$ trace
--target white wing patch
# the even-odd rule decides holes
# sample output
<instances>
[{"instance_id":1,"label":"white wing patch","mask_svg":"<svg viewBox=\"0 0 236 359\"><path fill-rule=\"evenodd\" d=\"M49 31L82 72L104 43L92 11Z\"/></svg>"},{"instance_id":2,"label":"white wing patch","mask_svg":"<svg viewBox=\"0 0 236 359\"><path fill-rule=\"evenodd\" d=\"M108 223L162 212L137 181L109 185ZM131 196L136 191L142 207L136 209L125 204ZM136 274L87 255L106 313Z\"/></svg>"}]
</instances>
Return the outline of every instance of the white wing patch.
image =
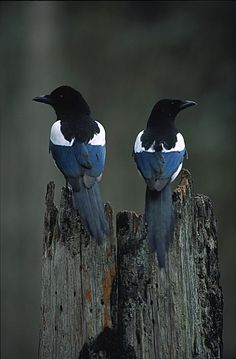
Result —
<instances>
[{"instance_id":1,"label":"white wing patch","mask_svg":"<svg viewBox=\"0 0 236 359\"><path fill-rule=\"evenodd\" d=\"M55 145L66 146L72 146L74 142L74 137L71 141L71 142L66 140L64 137L64 136L61 131L61 121L59 120L52 125L51 130L50 138L51 142Z\"/></svg>"},{"instance_id":2,"label":"white wing patch","mask_svg":"<svg viewBox=\"0 0 236 359\"><path fill-rule=\"evenodd\" d=\"M99 127L100 131L99 133L94 135L93 137L89 142L89 144L94 145L99 145L104 146L105 144L105 131L103 126L97 121L96 122Z\"/></svg>"},{"instance_id":3,"label":"white wing patch","mask_svg":"<svg viewBox=\"0 0 236 359\"><path fill-rule=\"evenodd\" d=\"M177 141L175 145L176 146L170 149L171 150L166 149L162 144L162 151L167 153L168 152L178 151L179 152L184 150L185 148L185 144L184 139L181 133L177 133Z\"/></svg>"},{"instance_id":4,"label":"white wing patch","mask_svg":"<svg viewBox=\"0 0 236 359\"><path fill-rule=\"evenodd\" d=\"M169 182L172 182L176 179L182 168L183 163L180 163L179 167L178 168L175 173L171 176L171 181Z\"/></svg>"},{"instance_id":5,"label":"white wing patch","mask_svg":"<svg viewBox=\"0 0 236 359\"><path fill-rule=\"evenodd\" d=\"M154 146L154 142L152 145L148 150L145 150L144 146L143 148L142 146L141 137L144 131L143 129L137 136L134 146L134 152L137 153L145 151L148 152L155 152Z\"/></svg>"},{"instance_id":6,"label":"white wing patch","mask_svg":"<svg viewBox=\"0 0 236 359\"><path fill-rule=\"evenodd\" d=\"M184 139L181 133L178 133L177 136L177 141L174 147L169 150L165 148L163 144L162 145L162 152L168 153L167 152L179 151L183 151L185 148L185 146ZM147 152L151 152L151 153L155 152L154 146L154 142L146 151L145 149L142 145L141 139L142 133L143 135L144 130L140 132L137 137L134 146L134 152L137 153L145 151Z\"/></svg>"},{"instance_id":7,"label":"white wing patch","mask_svg":"<svg viewBox=\"0 0 236 359\"><path fill-rule=\"evenodd\" d=\"M51 142L55 145L66 146L72 146L74 142L74 137L71 141L67 141L61 131L61 121L59 120L52 125L51 130L50 138ZM92 139L89 142L89 144L94 145L100 145L104 146L105 144L105 132L104 128L100 123L96 121L96 122L99 127L100 131L99 133L94 135Z\"/></svg>"}]
</instances>

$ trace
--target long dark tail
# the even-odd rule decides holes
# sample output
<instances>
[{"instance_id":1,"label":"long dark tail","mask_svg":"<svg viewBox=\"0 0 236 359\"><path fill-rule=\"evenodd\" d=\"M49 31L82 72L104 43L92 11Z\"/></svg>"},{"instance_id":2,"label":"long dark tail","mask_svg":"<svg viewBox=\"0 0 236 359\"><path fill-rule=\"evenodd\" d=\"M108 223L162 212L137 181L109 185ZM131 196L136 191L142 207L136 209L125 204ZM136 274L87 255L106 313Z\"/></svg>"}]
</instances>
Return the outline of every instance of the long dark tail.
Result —
<instances>
[{"instance_id":1,"label":"long dark tail","mask_svg":"<svg viewBox=\"0 0 236 359\"><path fill-rule=\"evenodd\" d=\"M151 191L147 186L146 193L145 218L147 223L147 232L148 238L149 248L151 252L156 251L159 264L160 268L165 267L165 255L168 250L169 244L171 239L173 235L174 225L174 215L172 203L172 193L170 184L168 184L160 191Z\"/></svg>"},{"instance_id":2,"label":"long dark tail","mask_svg":"<svg viewBox=\"0 0 236 359\"><path fill-rule=\"evenodd\" d=\"M78 192L73 192L73 196L72 196L74 208L78 210L83 224L86 228L92 237L96 240L98 244L101 244L103 240L109 233L109 227L104 211L104 206L101 198L100 191L98 183L95 182L93 186L88 189L82 183Z\"/></svg>"}]
</instances>

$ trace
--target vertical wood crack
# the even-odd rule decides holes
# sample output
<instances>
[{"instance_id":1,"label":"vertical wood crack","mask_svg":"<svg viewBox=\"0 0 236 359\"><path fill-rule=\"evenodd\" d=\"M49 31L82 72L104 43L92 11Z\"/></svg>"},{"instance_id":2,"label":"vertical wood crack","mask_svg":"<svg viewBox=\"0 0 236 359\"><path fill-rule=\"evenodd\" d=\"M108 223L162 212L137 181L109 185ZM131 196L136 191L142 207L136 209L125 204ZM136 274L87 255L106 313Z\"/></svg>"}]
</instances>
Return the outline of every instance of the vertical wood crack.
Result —
<instances>
[{"instance_id":1,"label":"vertical wood crack","mask_svg":"<svg viewBox=\"0 0 236 359\"><path fill-rule=\"evenodd\" d=\"M183 170L181 182L172 195L177 219L174 237L170 245L164 270L159 269L155 254L150 254L148 250L145 224L142 216L138 216L133 212L124 211L117 214L117 232L115 238L112 222L112 208L106 204L106 210L112 234L102 246L97 246L94 240L88 237L80 223L78 215L71 209L71 193L63 189L59 211L53 203L55 185L51 182L48 186L46 197L44 248L42 260L42 283L41 320L39 350L39 359L99 359L222 359L222 338L223 298L219 280L220 275L219 271L217 247L217 230L212 206L209 198L203 195L194 195L189 171Z\"/></svg>"}]
</instances>

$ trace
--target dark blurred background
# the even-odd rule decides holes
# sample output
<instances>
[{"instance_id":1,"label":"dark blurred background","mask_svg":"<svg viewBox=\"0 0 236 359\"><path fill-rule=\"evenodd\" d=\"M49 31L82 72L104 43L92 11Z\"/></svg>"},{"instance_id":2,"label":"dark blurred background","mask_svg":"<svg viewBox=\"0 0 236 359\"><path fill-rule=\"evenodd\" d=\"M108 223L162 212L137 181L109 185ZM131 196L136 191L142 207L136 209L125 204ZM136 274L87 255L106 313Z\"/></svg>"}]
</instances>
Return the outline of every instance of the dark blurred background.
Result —
<instances>
[{"instance_id":1,"label":"dark blurred background","mask_svg":"<svg viewBox=\"0 0 236 359\"><path fill-rule=\"evenodd\" d=\"M51 179L56 182L58 204L63 179L48 153L48 140L50 127L55 119L54 111L48 107L32 102L34 96L45 94L62 84L71 85L81 92L90 105L94 117L104 124L107 134L107 160L102 185L103 201L110 201L116 211L127 209L143 212L145 184L137 173L131 154L135 136L145 125L153 105L160 98L170 97L197 101L199 105L180 114L177 124L179 129L185 136L189 157L185 164L192 174L196 192L204 193L212 199L219 226L219 253L221 272L221 282L224 292L224 358L236 359L236 284L234 207L235 139L236 104L235 97L235 50L236 2L218 1L158 1L88 2L40 1L2 2L0 6L1 43L1 80L0 84L1 118L1 226L2 332L2 359L37 358L39 323L41 264L44 210L44 198L47 184Z\"/></svg>"}]
</instances>

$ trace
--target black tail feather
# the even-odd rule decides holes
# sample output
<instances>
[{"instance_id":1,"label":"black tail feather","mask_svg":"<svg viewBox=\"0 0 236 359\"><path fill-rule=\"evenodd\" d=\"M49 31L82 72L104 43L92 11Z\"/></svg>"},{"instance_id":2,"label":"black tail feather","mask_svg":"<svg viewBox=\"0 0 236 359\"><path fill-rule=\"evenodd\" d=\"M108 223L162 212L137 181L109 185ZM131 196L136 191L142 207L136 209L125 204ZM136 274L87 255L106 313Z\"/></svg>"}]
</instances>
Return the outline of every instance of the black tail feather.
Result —
<instances>
[{"instance_id":1,"label":"black tail feather","mask_svg":"<svg viewBox=\"0 0 236 359\"><path fill-rule=\"evenodd\" d=\"M170 241L173 235L174 225L174 215L172 203L172 193L170 184L167 184L162 191L151 191L147 186L146 192L146 196L145 217L147 224L147 232L148 238L149 248L151 252L156 251L159 265L162 269L165 265L165 256L169 246Z\"/></svg>"},{"instance_id":2,"label":"black tail feather","mask_svg":"<svg viewBox=\"0 0 236 359\"><path fill-rule=\"evenodd\" d=\"M80 190L77 192L73 192L72 198L73 200L73 204L74 208L78 210L83 224L86 228L91 236L96 240L98 244L101 244L104 238L109 235L109 227L104 211L104 206L101 198L100 191L98 183L95 183L90 189L86 188L81 182Z\"/></svg>"}]
</instances>

